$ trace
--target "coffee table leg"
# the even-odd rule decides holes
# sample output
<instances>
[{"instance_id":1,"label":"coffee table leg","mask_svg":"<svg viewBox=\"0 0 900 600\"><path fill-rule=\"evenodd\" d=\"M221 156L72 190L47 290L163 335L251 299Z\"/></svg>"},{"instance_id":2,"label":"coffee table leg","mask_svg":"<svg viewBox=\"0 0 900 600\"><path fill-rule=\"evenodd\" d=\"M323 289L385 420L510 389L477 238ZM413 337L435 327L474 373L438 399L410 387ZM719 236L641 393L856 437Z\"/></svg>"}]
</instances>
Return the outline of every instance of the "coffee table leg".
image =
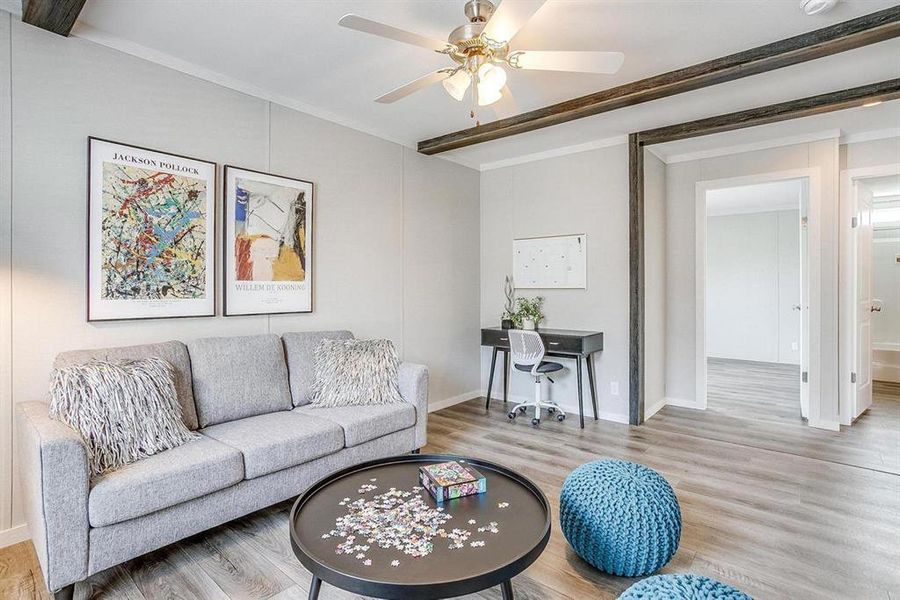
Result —
<instances>
[{"instance_id":1,"label":"coffee table leg","mask_svg":"<svg viewBox=\"0 0 900 600\"><path fill-rule=\"evenodd\" d=\"M511 580L508 580L501 583L502 600L514 600L513 588L512 587Z\"/></svg>"},{"instance_id":2,"label":"coffee table leg","mask_svg":"<svg viewBox=\"0 0 900 600\"><path fill-rule=\"evenodd\" d=\"M310 585L309 590L309 600L318 600L321 584L321 580L317 576L313 575Z\"/></svg>"}]
</instances>

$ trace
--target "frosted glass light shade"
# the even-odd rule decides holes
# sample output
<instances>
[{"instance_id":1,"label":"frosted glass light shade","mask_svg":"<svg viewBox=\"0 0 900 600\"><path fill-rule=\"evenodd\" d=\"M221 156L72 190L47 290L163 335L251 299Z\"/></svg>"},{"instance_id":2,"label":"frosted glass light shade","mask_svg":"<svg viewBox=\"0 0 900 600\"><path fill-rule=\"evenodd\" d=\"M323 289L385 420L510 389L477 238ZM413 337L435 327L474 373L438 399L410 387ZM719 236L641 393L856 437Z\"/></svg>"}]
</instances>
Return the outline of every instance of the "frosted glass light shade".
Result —
<instances>
[{"instance_id":1,"label":"frosted glass light shade","mask_svg":"<svg viewBox=\"0 0 900 600\"><path fill-rule=\"evenodd\" d=\"M461 70L447 79L443 80L442 84L445 89L452 97L458 101L462 101L467 90L471 82L471 78L468 72Z\"/></svg>"}]
</instances>

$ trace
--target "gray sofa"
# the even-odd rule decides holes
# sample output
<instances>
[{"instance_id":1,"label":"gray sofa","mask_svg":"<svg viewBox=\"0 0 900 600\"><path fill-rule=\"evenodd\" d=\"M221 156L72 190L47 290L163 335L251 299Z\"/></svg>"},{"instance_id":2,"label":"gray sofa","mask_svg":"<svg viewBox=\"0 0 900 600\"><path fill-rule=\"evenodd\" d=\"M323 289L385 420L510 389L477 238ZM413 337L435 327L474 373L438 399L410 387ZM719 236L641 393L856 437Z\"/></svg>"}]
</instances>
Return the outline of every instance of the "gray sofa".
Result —
<instances>
[{"instance_id":1,"label":"gray sofa","mask_svg":"<svg viewBox=\"0 0 900 600\"><path fill-rule=\"evenodd\" d=\"M185 424L203 437L90 480L85 447L76 431L48 417L48 404L28 401L17 406L17 446L27 522L48 588L61 597L69 597L73 584L93 574L183 538L295 496L328 473L365 460L414 451L426 444L427 394L427 368L403 362L399 373L400 392L407 403L346 408L313 408L307 405L314 376L313 350L322 338L350 338L350 332L335 331L202 339L186 344L177 341L132 347L67 352L56 357L56 367L100 359L163 357L175 367L175 382Z\"/></svg>"}]
</instances>

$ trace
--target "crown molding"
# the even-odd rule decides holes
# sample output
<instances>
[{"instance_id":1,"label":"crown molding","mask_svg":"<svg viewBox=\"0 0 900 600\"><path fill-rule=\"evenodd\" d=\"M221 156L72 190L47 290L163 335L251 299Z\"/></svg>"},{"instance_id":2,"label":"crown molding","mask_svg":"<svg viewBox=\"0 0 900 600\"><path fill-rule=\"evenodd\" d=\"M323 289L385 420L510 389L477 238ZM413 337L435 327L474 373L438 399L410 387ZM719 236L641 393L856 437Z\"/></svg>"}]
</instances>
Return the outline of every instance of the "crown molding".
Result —
<instances>
[{"instance_id":1,"label":"crown molding","mask_svg":"<svg viewBox=\"0 0 900 600\"><path fill-rule=\"evenodd\" d=\"M522 164L584 152L592 150L626 144L627 142L627 137L623 135L588 142L575 145L565 146L533 153L525 154L505 159L481 164L480 171L487 171Z\"/></svg>"},{"instance_id":2,"label":"crown molding","mask_svg":"<svg viewBox=\"0 0 900 600\"><path fill-rule=\"evenodd\" d=\"M836 139L841 138L841 129L836 129L826 130L754 142L678 154L666 155L662 153L654 153L667 164L673 164L697 160L769 149L805 143L810 143L827 139Z\"/></svg>"}]
</instances>

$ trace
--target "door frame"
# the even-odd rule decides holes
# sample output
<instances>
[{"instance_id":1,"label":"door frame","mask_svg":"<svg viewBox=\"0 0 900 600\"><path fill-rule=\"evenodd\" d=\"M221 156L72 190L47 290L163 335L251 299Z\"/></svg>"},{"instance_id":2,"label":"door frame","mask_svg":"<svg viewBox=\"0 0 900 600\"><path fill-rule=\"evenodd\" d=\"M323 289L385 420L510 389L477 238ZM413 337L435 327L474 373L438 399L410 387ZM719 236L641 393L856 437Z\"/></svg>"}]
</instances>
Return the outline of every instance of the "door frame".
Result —
<instances>
[{"instance_id":1,"label":"door frame","mask_svg":"<svg viewBox=\"0 0 900 600\"><path fill-rule=\"evenodd\" d=\"M806 345L809 359L808 374L808 390L809 402L808 425L820 427L821 377L819 353L821 345L821 212L822 176L820 167L811 167L696 182L695 198L695 368L696 402L689 408L707 409L707 376L706 299L707 259L706 247L707 225L706 194L710 190L759 184L777 181L804 179L808 180L807 237L809 299L808 312L809 327L805 331L807 337L800 342Z\"/></svg>"},{"instance_id":2,"label":"door frame","mask_svg":"<svg viewBox=\"0 0 900 600\"><path fill-rule=\"evenodd\" d=\"M885 176L900 175L900 163L889 163L882 165L841 170L840 175L839 209L840 221L839 244L839 366L840 373L839 396L839 415L841 425L851 425L856 411L856 386L852 379L856 355L856 285L857 269L855 239L852 223L855 202L851 202L851 196L854 192L854 184L856 180Z\"/></svg>"}]
</instances>

